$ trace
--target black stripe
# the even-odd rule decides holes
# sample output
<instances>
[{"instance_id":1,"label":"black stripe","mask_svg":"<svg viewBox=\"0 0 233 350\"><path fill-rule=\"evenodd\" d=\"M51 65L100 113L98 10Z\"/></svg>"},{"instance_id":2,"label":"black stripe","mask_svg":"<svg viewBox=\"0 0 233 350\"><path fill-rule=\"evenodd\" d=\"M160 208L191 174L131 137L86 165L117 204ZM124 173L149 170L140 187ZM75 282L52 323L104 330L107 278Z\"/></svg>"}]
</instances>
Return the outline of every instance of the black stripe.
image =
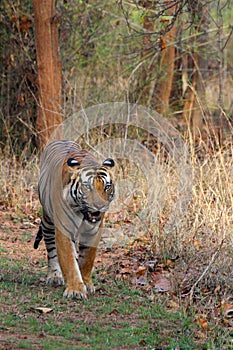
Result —
<instances>
[{"instance_id":1,"label":"black stripe","mask_svg":"<svg viewBox=\"0 0 233 350\"><path fill-rule=\"evenodd\" d=\"M55 255L51 257L49 255L48 257L49 261L51 259L57 258L57 255Z\"/></svg>"},{"instance_id":2,"label":"black stripe","mask_svg":"<svg viewBox=\"0 0 233 350\"><path fill-rule=\"evenodd\" d=\"M79 249L83 250L88 249L89 249L89 246L83 245L84 244L79 244Z\"/></svg>"},{"instance_id":3,"label":"black stripe","mask_svg":"<svg viewBox=\"0 0 233 350\"><path fill-rule=\"evenodd\" d=\"M71 189L72 191L73 189L73 187L75 183L75 187L74 192L73 194L71 190L71 194L71 195L75 202L76 202L77 198L78 187L79 183L75 181L75 182L72 186ZM75 197L73 197L74 194Z\"/></svg>"},{"instance_id":4,"label":"black stripe","mask_svg":"<svg viewBox=\"0 0 233 350\"><path fill-rule=\"evenodd\" d=\"M98 171L98 175L100 175L104 177L107 177L109 175L107 173L102 171Z\"/></svg>"},{"instance_id":5,"label":"black stripe","mask_svg":"<svg viewBox=\"0 0 233 350\"><path fill-rule=\"evenodd\" d=\"M72 189L76 181L76 179L77 178L73 179L70 185L70 189Z\"/></svg>"},{"instance_id":6,"label":"black stripe","mask_svg":"<svg viewBox=\"0 0 233 350\"><path fill-rule=\"evenodd\" d=\"M48 236L46 237L50 236L53 236L55 233L55 229L46 229L48 230L43 230L44 236Z\"/></svg>"},{"instance_id":7,"label":"black stripe","mask_svg":"<svg viewBox=\"0 0 233 350\"><path fill-rule=\"evenodd\" d=\"M54 231L54 225L51 227L47 227L49 226L42 225L42 228L43 232L50 232Z\"/></svg>"},{"instance_id":8,"label":"black stripe","mask_svg":"<svg viewBox=\"0 0 233 350\"><path fill-rule=\"evenodd\" d=\"M42 226L43 224L45 227L45 223L49 226L54 226L54 224L47 216L43 216L42 222Z\"/></svg>"},{"instance_id":9,"label":"black stripe","mask_svg":"<svg viewBox=\"0 0 233 350\"><path fill-rule=\"evenodd\" d=\"M41 240L43 239L43 232L41 224L40 223L39 229L34 242L34 249L37 249Z\"/></svg>"},{"instance_id":10,"label":"black stripe","mask_svg":"<svg viewBox=\"0 0 233 350\"><path fill-rule=\"evenodd\" d=\"M49 237L44 237L45 243L48 244L53 244L51 243L55 242L55 235L52 236L54 237L49 238L51 237L47 238Z\"/></svg>"},{"instance_id":11,"label":"black stripe","mask_svg":"<svg viewBox=\"0 0 233 350\"><path fill-rule=\"evenodd\" d=\"M54 223L51 224L45 220L47 219L43 217L42 222L42 226L46 229L54 226Z\"/></svg>"},{"instance_id":12,"label":"black stripe","mask_svg":"<svg viewBox=\"0 0 233 350\"><path fill-rule=\"evenodd\" d=\"M53 248L47 248L47 252L49 253L56 249L56 246L51 247Z\"/></svg>"}]
</instances>

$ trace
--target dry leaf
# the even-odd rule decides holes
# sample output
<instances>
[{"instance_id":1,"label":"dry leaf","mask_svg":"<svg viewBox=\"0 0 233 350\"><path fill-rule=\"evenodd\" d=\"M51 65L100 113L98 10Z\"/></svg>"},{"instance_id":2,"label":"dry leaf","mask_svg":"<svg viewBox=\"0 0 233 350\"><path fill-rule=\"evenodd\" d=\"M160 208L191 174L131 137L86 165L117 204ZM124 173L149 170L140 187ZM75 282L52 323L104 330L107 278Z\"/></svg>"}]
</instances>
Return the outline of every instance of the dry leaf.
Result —
<instances>
[{"instance_id":1,"label":"dry leaf","mask_svg":"<svg viewBox=\"0 0 233 350\"><path fill-rule=\"evenodd\" d=\"M137 245L141 243L146 243L146 244L150 243L150 239L144 236L139 236L141 237L136 238L132 243Z\"/></svg>"},{"instance_id":2,"label":"dry leaf","mask_svg":"<svg viewBox=\"0 0 233 350\"><path fill-rule=\"evenodd\" d=\"M120 274L125 275L127 274L128 275L132 273L132 269L127 267L122 267L121 271L120 269Z\"/></svg>"},{"instance_id":3,"label":"dry leaf","mask_svg":"<svg viewBox=\"0 0 233 350\"><path fill-rule=\"evenodd\" d=\"M51 312L54 310L51 308L42 307L38 307L34 309L34 310L39 312L43 314L46 314Z\"/></svg>"},{"instance_id":4,"label":"dry leaf","mask_svg":"<svg viewBox=\"0 0 233 350\"><path fill-rule=\"evenodd\" d=\"M203 317L199 317L195 322L197 324L203 329L208 329L208 323L207 319Z\"/></svg>"},{"instance_id":5,"label":"dry leaf","mask_svg":"<svg viewBox=\"0 0 233 350\"><path fill-rule=\"evenodd\" d=\"M146 346L147 342L146 344L146 341L143 339L139 341L139 345L142 346Z\"/></svg>"},{"instance_id":6,"label":"dry leaf","mask_svg":"<svg viewBox=\"0 0 233 350\"><path fill-rule=\"evenodd\" d=\"M200 240L199 240L195 238L193 241L194 248L195 247L198 251L201 247L201 243Z\"/></svg>"},{"instance_id":7,"label":"dry leaf","mask_svg":"<svg viewBox=\"0 0 233 350\"><path fill-rule=\"evenodd\" d=\"M140 277L136 279L136 284L139 285L143 286L147 284L147 280L145 276L146 275L140 275L142 276L138 276Z\"/></svg>"},{"instance_id":8,"label":"dry leaf","mask_svg":"<svg viewBox=\"0 0 233 350\"><path fill-rule=\"evenodd\" d=\"M214 294L216 295L221 291L221 287L219 284L214 290Z\"/></svg>"},{"instance_id":9,"label":"dry leaf","mask_svg":"<svg viewBox=\"0 0 233 350\"><path fill-rule=\"evenodd\" d=\"M150 261L146 261L144 264L144 266L146 266L150 268L154 268L155 266L158 262L158 260L148 260Z\"/></svg>"},{"instance_id":10,"label":"dry leaf","mask_svg":"<svg viewBox=\"0 0 233 350\"><path fill-rule=\"evenodd\" d=\"M175 265L173 261L169 259L166 261L166 265L169 267L173 268Z\"/></svg>"},{"instance_id":11,"label":"dry leaf","mask_svg":"<svg viewBox=\"0 0 233 350\"><path fill-rule=\"evenodd\" d=\"M146 273L147 269L147 267L145 266L139 266L136 272L137 277L142 276Z\"/></svg>"},{"instance_id":12,"label":"dry leaf","mask_svg":"<svg viewBox=\"0 0 233 350\"><path fill-rule=\"evenodd\" d=\"M158 278L153 287L156 292L167 292L171 290L172 288L171 283L169 279L161 275L160 274L160 278Z\"/></svg>"},{"instance_id":13,"label":"dry leaf","mask_svg":"<svg viewBox=\"0 0 233 350\"><path fill-rule=\"evenodd\" d=\"M109 314L110 315L115 315L119 314L119 311L117 309L113 309Z\"/></svg>"},{"instance_id":14,"label":"dry leaf","mask_svg":"<svg viewBox=\"0 0 233 350\"><path fill-rule=\"evenodd\" d=\"M175 313L176 312L180 309L180 306L178 302L174 300L170 299L169 301L168 299L167 305L168 311Z\"/></svg>"}]
</instances>

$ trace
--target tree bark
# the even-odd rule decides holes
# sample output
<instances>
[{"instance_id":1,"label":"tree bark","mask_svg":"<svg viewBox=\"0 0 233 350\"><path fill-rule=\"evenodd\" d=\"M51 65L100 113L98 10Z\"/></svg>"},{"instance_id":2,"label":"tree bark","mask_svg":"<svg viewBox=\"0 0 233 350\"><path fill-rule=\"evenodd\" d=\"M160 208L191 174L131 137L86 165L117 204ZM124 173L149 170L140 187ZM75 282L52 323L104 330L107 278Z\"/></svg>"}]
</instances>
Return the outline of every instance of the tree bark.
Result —
<instances>
[{"instance_id":1,"label":"tree bark","mask_svg":"<svg viewBox=\"0 0 233 350\"><path fill-rule=\"evenodd\" d=\"M36 41L37 63L38 75L39 93L38 110L36 126L38 134L38 139L39 147L43 149L58 125L62 123L62 69L59 51L58 32L58 24L59 22L55 12L55 0L33 0L33 4L35 17L35 31Z\"/></svg>"},{"instance_id":2,"label":"tree bark","mask_svg":"<svg viewBox=\"0 0 233 350\"><path fill-rule=\"evenodd\" d=\"M194 24L194 29L197 35L192 39L193 43L193 49L189 58L189 64L183 65L184 69L183 73L188 77L187 70L191 71L187 84L187 88L185 92L183 112L183 118L188 121L189 126L195 137L198 137L203 133L204 121L209 119L205 108L206 104L205 97L205 87L204 82L208 69L208 62L206 57L206 53L208 40L208 28L209 22L206 14L210 12L205 8L209 5L203 1L193 2L190 10L198 24ZM185 57L183 61L187 61L187 57Z\"/></svg>"},{"instance_id":3,"label":"tree bark","mask_svg":"<svg viewBox=\"0 0 233 350\"><path fill-rule=\"evenodd\" d=\"M177 28L176 21L170 30L167 31L164 35L160 37L160 44L161 48L160 59L160 76L155 88L154 94L155 104L155 109L160 113L167 113L169 106L169 100L171 92L174 73L175 51L175 45L174 43L176 38ZM175 15L176 11L176 4L174 4L174 1L165 1L165 5L167 6L166 16L171 16ZM163 20L165 31L170 22L165 19Z\"/></svg>"},{"instance_id":4,"label":"tree bark","mask_svg":"<svg viewBox=\"0 0 233 350\"><path fill-rule=\"evenodd\" d=\"M155 21L152 16L145 15L143 21L143 28L148 32L143 35L142 53L141 56L144 61L142 72L142 80L141 78L142 83L139 87L139 91L138 95L140 96L140 103L144 105L151 106L151 101L154 85L154 81L153 76L155 68L155 64L153 56L155 51L153 47L153 43L151 39L151 33L153 33L155 26ZM150 9L152 1L143 1L142 4L145 9Z\"/></svg>"}]
</instances>

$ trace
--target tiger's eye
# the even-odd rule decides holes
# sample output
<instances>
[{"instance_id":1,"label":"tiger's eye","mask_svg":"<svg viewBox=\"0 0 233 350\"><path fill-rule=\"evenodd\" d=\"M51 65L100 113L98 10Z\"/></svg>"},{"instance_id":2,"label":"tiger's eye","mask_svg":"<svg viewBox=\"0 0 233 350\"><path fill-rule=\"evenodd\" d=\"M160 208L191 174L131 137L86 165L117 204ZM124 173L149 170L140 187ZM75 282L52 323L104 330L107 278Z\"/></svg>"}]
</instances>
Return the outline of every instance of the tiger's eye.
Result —
<instances>
[{"instance_id":1,"label":"tiger's eye","mask_svg":"<svg viewBox=\"0 0 233 350\"><path fill-rule=\"evenodd\" d=\"M105 191L109 191L111 189L111 185L106 185L104 189Z\"/></svg>"}]
</instances>

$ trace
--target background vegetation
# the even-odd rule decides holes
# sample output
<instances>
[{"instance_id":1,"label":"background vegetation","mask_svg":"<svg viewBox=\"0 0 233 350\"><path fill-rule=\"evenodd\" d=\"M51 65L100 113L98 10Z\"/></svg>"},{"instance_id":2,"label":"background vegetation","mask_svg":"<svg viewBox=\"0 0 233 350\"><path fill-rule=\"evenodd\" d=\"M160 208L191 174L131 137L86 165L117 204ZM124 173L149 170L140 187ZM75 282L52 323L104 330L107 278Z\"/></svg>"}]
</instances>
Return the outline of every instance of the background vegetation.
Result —
<instances>
[{"instance_id":1,"label":"background vegetation","mask_svg":"<svg viewBox=\"0 0 233 350\"><path fill-rule=\"evenodd\" d=\"M77 1L73 2L57 1L56 7L59 26L60 47L63 71L63 113L66 118L75 110L102 102L127 101L140 103L162 112L178 127L184 129L191 125L197 135L206 138L206 134L213 125L222 133L224 128L229 131L232 114L232 48L233 44L231 22L232 3L228 1L156 1L138 1ZM36 134L35 125L38 96L37 73L34 28L34 16L31 1L5 1L1 1L1 46L0 51L1 63L1 146L2 150L10 146L19 153L27 146L31 151L36 144L35 139ZM163 109L163 101L169 97L169 104ZM166 91L171 84L170 96L165 96ZM174 60L171 74L171 64L167 55ZM195 104L191 106L192 94L194 94ZM173 30L172 36L167 35Z\"/></svg>"}]
</instances>

